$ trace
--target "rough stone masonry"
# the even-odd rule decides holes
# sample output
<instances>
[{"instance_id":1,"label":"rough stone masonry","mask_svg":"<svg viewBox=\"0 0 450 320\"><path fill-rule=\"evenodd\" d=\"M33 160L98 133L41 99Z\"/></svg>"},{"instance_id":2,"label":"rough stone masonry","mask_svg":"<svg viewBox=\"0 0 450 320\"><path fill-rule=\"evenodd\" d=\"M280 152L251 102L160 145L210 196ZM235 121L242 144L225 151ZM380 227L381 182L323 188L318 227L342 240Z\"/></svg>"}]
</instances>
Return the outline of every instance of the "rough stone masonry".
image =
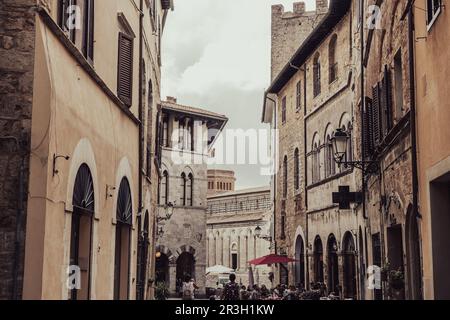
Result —
<instances>
[{"instance_id":1,"label":"rough stone masonry","mask_svg":"<svg viewBox=\"0 0 450 320\"><path fill-rule=\"evenodd\" d=\"M33 95L33 75L34 65L36 0L0 0L0 299L20 299L22 290L25 235L25 217L27 198L31 129L31 115Z\"/></svg>"}]
</instances>

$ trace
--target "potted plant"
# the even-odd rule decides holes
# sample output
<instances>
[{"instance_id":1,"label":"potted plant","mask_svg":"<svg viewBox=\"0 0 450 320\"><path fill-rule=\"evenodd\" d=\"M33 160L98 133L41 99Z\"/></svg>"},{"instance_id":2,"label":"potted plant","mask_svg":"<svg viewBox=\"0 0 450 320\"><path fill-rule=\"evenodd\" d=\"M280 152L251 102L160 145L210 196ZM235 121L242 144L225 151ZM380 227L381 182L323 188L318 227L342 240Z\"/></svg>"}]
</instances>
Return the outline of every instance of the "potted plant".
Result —
<instances>
[{"instance_id":1,"label":"potted plant","mask_svg":"<svg viewBox=\"0 0 450 320\"><path fill-rule=\"evenodd\" d=\"M156 284L155 293L155 299L158 300L163 301L168 299L170 293L168 288L164 282L160 282Z\"/></svg>"},{"instance_id":2,"label":"potted plant","mask_svg":"<svg viewBox=\"0 0 450 320\"><path fill-rule=\"evenodd\" d=\"M389 279L388 280L390 269L390 264L386 262L383 268L381 268L380 273L381 281L384 282L388 281Z\"/></svg>"},{"instance_id":3,"label":"potted plant","mask_svg":"<svg viewBox=\"0 0 450 320\"><path fill-rule=\"evenodd\" d=\"M404 272L400 269L396 270L391 270L389 273L389 285L392 289L396 291L400 291L403 290L404 286Z\"/></svg>"}]
</instances>

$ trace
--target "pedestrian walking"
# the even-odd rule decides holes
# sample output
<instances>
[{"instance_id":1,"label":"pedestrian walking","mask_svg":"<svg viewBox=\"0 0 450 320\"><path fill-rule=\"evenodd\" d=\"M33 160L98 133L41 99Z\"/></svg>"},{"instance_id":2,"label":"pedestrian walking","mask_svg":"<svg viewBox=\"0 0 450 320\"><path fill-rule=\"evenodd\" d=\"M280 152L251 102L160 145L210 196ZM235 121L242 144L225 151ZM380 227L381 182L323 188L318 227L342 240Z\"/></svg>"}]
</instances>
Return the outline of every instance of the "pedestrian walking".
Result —
<instances>
[{"instance_id":1,"label":"pedestrian walking","mask_svg":"<svg viewBox=\"0 0 450 320\"><path fill-rule=\"evenodd\" d=\"M234 274L230 274L229 278L230 282L225 285L222 296L222 300L231 301L238 301L240 297L239 296L240 290L239 286L236 282L236 275Z\"/></svg>"}]
</instances>

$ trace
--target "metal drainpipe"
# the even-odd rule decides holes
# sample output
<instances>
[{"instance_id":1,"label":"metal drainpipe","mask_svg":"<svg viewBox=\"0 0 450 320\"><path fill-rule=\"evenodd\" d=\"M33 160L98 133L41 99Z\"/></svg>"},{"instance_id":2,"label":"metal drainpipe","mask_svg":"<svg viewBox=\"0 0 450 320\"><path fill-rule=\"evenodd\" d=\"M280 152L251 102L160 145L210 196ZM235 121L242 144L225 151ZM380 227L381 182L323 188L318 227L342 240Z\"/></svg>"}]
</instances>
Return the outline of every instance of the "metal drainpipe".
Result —
<instances>
[{"instance_id":1,"label":"metal drainpipe","mask_svg":"<svg viewBox=\"0 0 450 320\"><path fill-rule=\"evenodd\" d=\"M140 0L139 19L139 88L139 118L140 122L139 127L139 155L138 160L139 164L138 181L139 185L138 192L138 218L142 222L143 200L143 176L142 178L143 161L144 147L143 149L144 123L143 124L144 119L142 115L143 113L143 62L142 64L143 56L143 20L144 16L143 11L143 0ZM144 295L145 300L145 275L141 275L141 265L139 265L136 267L138 268L136 277L140 279L136 280L140 282L142 281L142 276L144 276L144 280L143 283L137 283L139 296L136 296L136 300L138 300ZM138 230L138 247L140 247L140 234L141 230ZM142 260L142 258L138 257L136 259ZM141 264L145 261L140 261Z\"/></svg>"},{"instance_id":2,"label":"metal drainpipe","mask_svg":"<svg viewBox=\"0 0 450 320\"><path fill-rule=\"evenodd\" d=\"M365 12L364 7L364 0L360 0L360 9L361 13L360 20L361 18L360 25L360 44L361 66L360 64L361 70L361 80L360 78L361 86L361 158L364 158L365 151L365 147L364 130L363 126L364 122L365 102L365 84L364 61L364 16ZM362 170L362 194L363 192L362 202L363 218L368 219L366 211L366 184L364 170ZM365 167L363 163L363 168Z\"/></svg>"},{"instance_id":3,"label":"metal drainpipe","mask_svg":"<svg viewBox=\"0 0 450 320\"><path fill-rule=\"evenodd\" d=\"M417 112L416 108L415 71L415 53L414 49L415 39L415 33L413 5L415 1L411 1L408 11L409 55L410 90L411 107L410 115L412 154L412 184L413 200L412 198L413 212L415 219L421 219L422 217L419 211L418 196L419 185L418 178L417 142L416 113ZM423 299L423 283L421 283L421 287L419 291L420 297L416 297L412 296L415 300L416 298ZM423 268L421 263L420 270L421 280L423 277ZM421 234L419 230L419 244L421 244Z\"/></svg>"},{"instance_id":4,"label":"metal drainpipe","mask_svg":"<svg viewBox=\"0 0 450 320\"><path fill-rule=\"evenodd\" d=\"M276 198L277 190L277 168L273 168L275 169L274 176L274 187L273 204L274 208L273 231L273 237L274 249L276 255L277 253L276 232L276 208L277 200L276 202L277 196ZM266 98L274 103L275 106L274 111L274 128L276 132L278 126L277 123L278 119L277 118L277 102L273 99L266 95ZM276 151L276 144L279 142L277 141L274 142L274 147ZM279 163L275 160L275 164ZM277 154L276 157L278 156Z\"/></svg>"},{"instance_id":5,"label":"metal drainpipe","mask_svg":"<svg viewBox=\"0 0 450 320\"><path fill-rule=\"evenodd\" d=\"M143 56L143 20L144 16L143 11L143 0L140 0L140 8L139 15L140 13L139 30L139 118L140 122L139 127L139 177L138 182L139 180L139 199L138 210L141 214L143 207L143 197L142 186L143 178L142 180L143 158L143 143L142 139L144 130L143 115L142 117L143 111L143 66L142 62Z\"/></svg>"}]
</instances>

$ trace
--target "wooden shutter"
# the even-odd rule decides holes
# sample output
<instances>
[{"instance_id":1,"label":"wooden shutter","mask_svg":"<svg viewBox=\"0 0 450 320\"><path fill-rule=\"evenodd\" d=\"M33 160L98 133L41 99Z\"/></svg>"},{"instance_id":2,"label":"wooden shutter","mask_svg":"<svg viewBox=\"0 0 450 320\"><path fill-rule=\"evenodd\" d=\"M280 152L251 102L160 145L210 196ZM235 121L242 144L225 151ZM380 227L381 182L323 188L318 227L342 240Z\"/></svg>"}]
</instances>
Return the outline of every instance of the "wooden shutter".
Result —
<instances>
[{"instance_id":1,"label":"wooden shutter","mask_svg":"<svg viewBox=\"0 0 450 320\"><path fill-rule=\"evenodd\" d=\"M93 63L94 47L94 0L85 0L85 19L84 24L83 47L83 53L84 55L90 63Z\"/></svg>"},{"instance_id":2,"label":"wooden shutter","mask_svg":"<svg viewBox=\"0 0 450 320\"><path fill-rule=\"evenodd\" d=\"M132 93L133 71L133 39L129 36L123 33L119 33L119 42L118 65L118 96L125 105L131 108L132 102Z\"/></svg>"},{"instance_id":3,"label":"wooden shutter","mask_svg":"<svg viewBox=\"0 0 450 320\"><path fill-rule=\"evenodd\" d=\"M380 107L380 103L379 94L380 87L377 83L372 89L372 113L373 135L373 146L376 147L382 142L381 133Z\"/></svg>"},{"instance_id":4,"label":"wooden shutter","mask_svg":"<svg viewBox=\"0 0 450 320\"><path fill-rule=\"evenodd\" d=\"M366 110L364 111L363 118L363 125L362 132L363 136L364 154L364 158L369 158L373 151L372 143L373 139L373 133L372 112L373 106L371 101L367 98L366 105Z\"/></svg>"},{"instance_id":5,"label":"wooden shutter","mask_svg":"<svg viewBox=\"0 0 450 320\"><path fill-rule=\"evenodd\" d=\"M385 97L385 102L386 124L386 134L392 129L393 123L393 116L392 114L393 110L392 105L393 107L393 99L392 92L393 88L392 83L392 74L391 70L388 69L388 66L385 66L384 77L384 83L385 93L384 91Z\"/></svg>"}]
</instances>

